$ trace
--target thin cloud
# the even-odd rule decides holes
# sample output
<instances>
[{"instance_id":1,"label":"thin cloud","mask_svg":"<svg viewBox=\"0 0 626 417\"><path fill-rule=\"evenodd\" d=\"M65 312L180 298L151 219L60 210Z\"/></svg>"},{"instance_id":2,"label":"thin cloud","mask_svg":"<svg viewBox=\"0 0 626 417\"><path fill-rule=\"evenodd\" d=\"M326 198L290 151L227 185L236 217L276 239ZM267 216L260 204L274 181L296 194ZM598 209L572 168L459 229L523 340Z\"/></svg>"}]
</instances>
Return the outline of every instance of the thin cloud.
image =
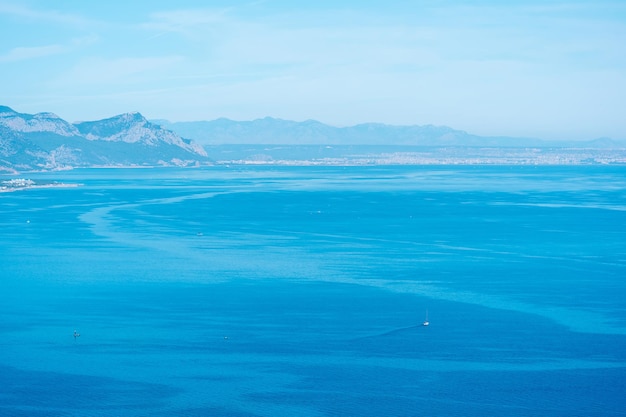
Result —
<instances>
[{"instance_id":1,"label":"thin cloud","mask_svg":"<svg viewBox=\"0 0 626 417\"><path fill-rule=\"evenodd\" d=\"M55 84L68 86L87 85L100 86L104 84L115 85L126 85L132 83L141 83L144 78L151 79L157 74L175 65L184 59L179 56L166 56L164 57L149 57L137 58L129 57L113 59L95 58L86 59L80 62L73 68L55 82Z\"/></svg>"},{"instance_id":2,"label":"thin cloud","mask_svg":"<svg viewBox=\"0 0 626 417\"><path fill-rule=\"evenodd\" d=\"M10 50L5 54L0 56L0 62L6 62L4 63L24 61L68 53L76 49L90 45L98 41L98 37L94 35L71 39L67 45L56 44L39 46L26 46L16 47Z\"/></svg>"},{"instance_id":3,"label":"thin cloud","mask_svg":"<svg viewBox=\"0 0 626 417\"><path fill-rule=\"evenodd\" d=\"M96 24L93 20L84 17L76 14L60 12L56 10L45 10L29 8L20 4L3 2L0 2L0 14L3 14L19 18L56 23L83 27Z\"/></svg>"},{"instance_id":4,"label":"thin cloud","mask_svg":"<svg viewBox=\"0 0 626 417\"><path fill-rule=\"evenodd\" d=\"M139 24L140 28L154 33L149 39L160 37L167 34L174 33L189 37L195 33L198 28L204 31L217 25L222 26L227 19L225 17L228 9L221 9L217 10L209 9L185 9L181 10L176 10L156 12L150 14L150 21Z\"/></svg>"},{"instance_id":5,"label":"thin cloud","mask_svg":"<svg viewBox=\"0 0 626 417\"><path fill-rule=\"evenodd\" d=\"M0 62L12 62L21 61L56 55L67 52L68 48L61 45L45 45L47 46L27 47L17 47L12 49L6 54L0 56Z\"/></svg>"}]
</instances>

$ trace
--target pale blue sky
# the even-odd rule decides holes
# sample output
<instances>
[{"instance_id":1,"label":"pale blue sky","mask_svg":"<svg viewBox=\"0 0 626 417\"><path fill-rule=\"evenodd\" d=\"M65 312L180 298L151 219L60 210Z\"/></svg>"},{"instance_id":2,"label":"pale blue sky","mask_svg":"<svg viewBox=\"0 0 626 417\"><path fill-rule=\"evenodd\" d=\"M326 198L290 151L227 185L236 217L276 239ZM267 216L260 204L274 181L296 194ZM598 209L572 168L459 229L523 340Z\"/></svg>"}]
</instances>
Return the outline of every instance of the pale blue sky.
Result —
<instances>
[{"instance_id":1,"label":"pale blue sky","mask_svg":"<svg viewBox=\"0 0 626 417\"><path fill-rule=\"evenodd\" d=\"M0 104L28 113L51 111L70 121L95 120L134 110L151 119L160 118L176 121L205 120L226 117L240 121L269 116L295 120L315 119L338 127L366 122L445 125L477 134L539 137L546 139L589 139L604 136L626 140L626 2L622 0L573 1L462 1L446 0L328 1L302 2L265 0L237 1L88 1L0 0Z\"/></svg>"}]
</instances>

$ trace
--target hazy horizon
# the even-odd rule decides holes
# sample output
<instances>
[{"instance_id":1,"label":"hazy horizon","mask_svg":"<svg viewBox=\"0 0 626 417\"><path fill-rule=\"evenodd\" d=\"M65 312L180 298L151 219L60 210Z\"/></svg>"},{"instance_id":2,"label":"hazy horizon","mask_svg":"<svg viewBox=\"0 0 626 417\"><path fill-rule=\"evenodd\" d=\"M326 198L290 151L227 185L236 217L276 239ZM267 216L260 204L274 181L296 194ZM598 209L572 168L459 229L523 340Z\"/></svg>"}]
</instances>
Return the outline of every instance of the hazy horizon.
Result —
<instances>
[{"instance_id":1,"label":"hazy horizon","mask_svg":"<svg viewBox=\"0 0 626 417\"><path fill-rule=\"evenodd\" d=\"M582 140L603 137L626 140L622 100L626 93L626 57L622 52L626 36L626 4L619 1L516 1L503 3L485 0L468 3L455 0L439 2L320 2L294 5L283 1L212 1L209 6L198 0L132 2L99 4L71 1L55 5L39 0L24 1L0 0L0 21L6 34L0 41L0 77L12 83L4 83L0 95L7 104L23 113L52 112L69 121L97 120L136 110L149 119L163 119L175 122L214 120L222 117L240 121L269 117L298 121L312 119L336 127L372 122L394 125L428 125L446 126L484 136L530 137L551 140Z\"/></svg>"}]
</instances>

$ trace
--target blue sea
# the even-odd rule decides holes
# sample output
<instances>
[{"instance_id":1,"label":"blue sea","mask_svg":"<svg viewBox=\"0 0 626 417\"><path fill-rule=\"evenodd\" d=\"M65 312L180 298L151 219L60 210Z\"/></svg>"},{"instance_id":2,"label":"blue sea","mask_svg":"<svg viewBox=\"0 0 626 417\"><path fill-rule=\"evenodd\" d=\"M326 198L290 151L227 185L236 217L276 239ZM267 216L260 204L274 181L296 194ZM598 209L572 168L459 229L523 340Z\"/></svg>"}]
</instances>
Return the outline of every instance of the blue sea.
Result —
<instances>
[{"instance_id":1,"label":"blue sea","mask_svg":"<svg viewBox=\"0 0 626 417\"><path fill-rule=\"evenodd\" d=\"M24 175L38 183L61 182L80 186L63 188L37 188L0 194L0 417L104 416L626 416L626 166L377 166L343 167L218 166L190 169L89 169Z\"/></svg>"}]
</instances>

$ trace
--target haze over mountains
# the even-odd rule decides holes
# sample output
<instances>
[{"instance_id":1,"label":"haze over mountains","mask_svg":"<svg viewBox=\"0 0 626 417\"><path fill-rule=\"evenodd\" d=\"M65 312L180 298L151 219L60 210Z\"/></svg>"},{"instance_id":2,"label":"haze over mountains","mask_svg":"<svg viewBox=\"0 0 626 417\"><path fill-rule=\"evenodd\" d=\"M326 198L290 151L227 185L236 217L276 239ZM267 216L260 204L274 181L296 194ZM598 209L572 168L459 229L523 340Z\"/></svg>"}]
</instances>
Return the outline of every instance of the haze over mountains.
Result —
<instances>
[{"instance_id":1,"label":"haze over mountains","mask_svg":"<svg viewBox=\"0 0 626 417\"><path fill-rule=\"evenodd\" d=\"M538 149L552 148L548 162L556 161L561 149L569 148L595 150L605 150L604 154L587 154L577 151L579 155L565 161L585 161L592 163L622 163L626 143L605 138L581 142L550 142L537 139L504 137L483 137L443 126L398 126L370 123L347 127L335 127L312 120L298 122L267 117L251 121L235 121L223 118L210 121L187 122L149 121L137 112L121 114L104 120L70 123L49 112L33 114L20 113L6 106L0 106L0 171L15 172L33 170L48 170L104 166L124 167L175 166L196 166L217 163L297 161L314 161L326 163L370 163L373 159L380 163L424 163L430 161L447 163L452 157L456 163L482 163L507 163L506 155L516 155L517 159L532 163ZM617 154L606 154L615 149Z\"/></svg>"},{"instance_id":2,"label":"haze over mountains","mask_svg":"<svg viewBox=\"0 0 626 417\"><path fill-rule=\"evenodd\" d=\"M204 145L245 144L298 145L382 145L405 146L512 147L545 146L591 148L623 148L626 144L607 138L603 138L586 141L555 141L551 142L532 138L508 137L487 137L475 135L445 126L421 125L400 126L377 123L367 123L346 127L335 127L313 120L298 122L268 117L251 121L238 121L222 118L210 121L170 122L166 120L154 120L153 122Z\"/></svg>"}]
</instances>

